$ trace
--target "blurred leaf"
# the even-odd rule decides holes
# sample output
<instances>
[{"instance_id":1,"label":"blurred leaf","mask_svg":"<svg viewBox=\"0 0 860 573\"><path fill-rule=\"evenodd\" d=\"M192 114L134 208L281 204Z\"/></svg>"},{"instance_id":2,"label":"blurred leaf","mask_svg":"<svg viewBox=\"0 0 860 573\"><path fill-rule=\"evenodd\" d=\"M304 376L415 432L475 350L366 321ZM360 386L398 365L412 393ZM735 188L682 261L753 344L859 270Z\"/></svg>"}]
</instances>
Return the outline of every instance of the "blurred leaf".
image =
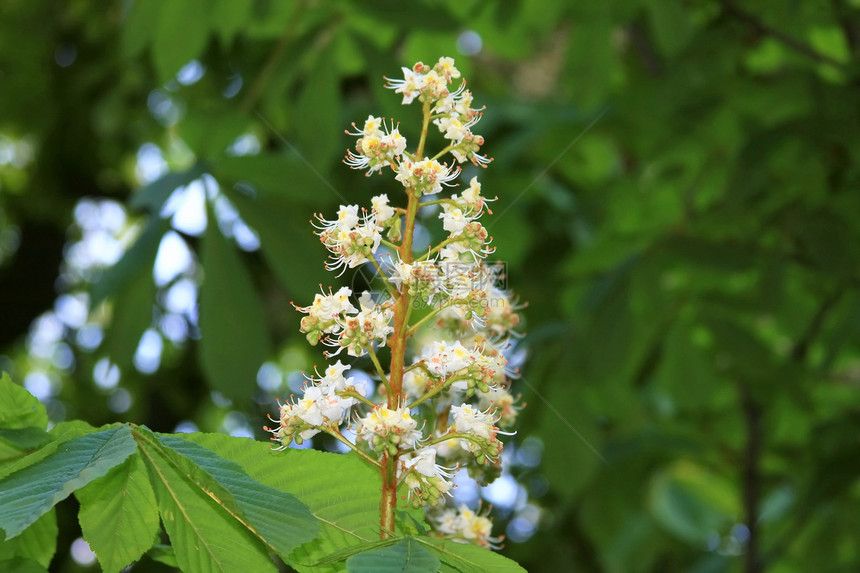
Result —
<instances>
[{"instance_id":1,"label":"blurred leaf","mask_svg":"<svg viewBox=\"0 0 860 573\"><path fill-rule=\"evenodd\" d=\"M314 236L310 222L302 218L298 209L291 208L288 202L266 193L253 198L236 189L227 189L226 193L239 211L243 219L247 223L259 234L262 254L278 278L289 290L292 297L309 296L317 289L323 275L322 271L314 273L312 269L323 269L323 263L326 253Z\"/></svg>"},{"instance_id":2,"label":"blurred leaf","mask_svg":"<svg viewBox=\"0 0 860 573\"><path fill-rule=\"evenodd\" d=\"M573 27L568 45L566 74L578 79L572 86L573 97L579 107L587 109L595 107L602 102L609 85L616 63L616 59L611 42L612 28L610 3L596 3L578 4L573 20Z\"/></svg>"},{"instance_id":3,"label":"blurred leaf","mask_svg":"<svg viewBox=\"0 0 860 573\"><path fill-rule=\"evenodd\" d=\"M326 163L330 161L336 150L340 133L343 128L339 125L341 116L340 109L339 68L338 63L333 57L333 50L329 49L321 54L314 68L314 72L308 76L297 102L300 112L295 117L299 142L309 162L323 173L327 171Z\"/></svg>"},{"instance_id":4,"label":"blurred leaf","mask_svg":"<svg viewBox=\"0 0 860 573\"><path fill-rule=\"evenodd\" d=\"M221 41L226 47L230 45L235 35L240 32L251 18L253 14L254 4L254 0L215 0L210 12L210 20L213 31L218 34Z\"/></svg>"},{"instance_id":5,"label":"blurred leaf","mask_svg":"<svg viewBox=\"0 0 860 573\"><path fill-rule=\"evenodd\" d=\"M205 0L172 0L161 3L159 18L153 35L152 56L159 80L163 83L171 79L181 68L192 60L199 57L206 46L208 40L210 7Z\"/></svg>"},{"instance_id":6,"label":"blurred leaf","mask_svg":"<svg viewBox=\"0 0 860 573\"><path fill-rule=\"evenodd\" d=\"M654 376L657 386L665 390L672 401L682 408L706 408L713 403L713 392L719 381L714 372L714 362L710 353L698 343L691 326L682 322L675 322L664 341L662 352L662 359Z\"/></svg>"},{"instance_id":7,"label":"blurred leaf","mask_svg":"<svg viewBox=\"0 0 860 573\"><path fill-rule=\"evenodd\" d=\"M94 309L102 302L110 297L122 297L125 291L136 291L140 290L141 283L152 282L151 277L154 263L161 240L168 227L166 222L152 215L138 238L117 263L105 269L101 276L92 288L90 302L90 309ZM115 298L114 309L118 306ZM125 313L124 309L120 308L120 313Z\"/></svg>"},{"instance_id":8,"label":"blurred leaf","mask_svg":"<svg viewBox=\"0 0 860 573\"><path fill-rule=\"evenodd\" d=\"M175 569L179 568L174 549L171 545L157 544L146 554L151 559Z\"/></svg>"},{"instance_id":9,"label":"blurred leaf","mask_svg":"<svg viewBox=\"0 0 860 573\"><path fill-rule=\"evenodd\" d=\"M10 429L36 428L44 430L48 423L48 416L44 405L23 387L13 383L7 372L3 372L0 382L0 429Z\"/></svg>"},{"instance_id":10,"label":"blurred leaf","mask_svg":"<svg viewBox=\"0 0 860 573\"><path fill-rule=\"evenodd\" d=\"M265 316L261 301L235 247L220 231L217 224L210 224L204 237L201 256L205 274L204 282L201 288L199 318L201 333L199 356L203 370L213 389L220 391L228 398L242 402L249 401L256 387L256 377L258 369L268 357L270 347ZM210 221L216 221L214 214L210 212Z\"/></svg>"},{"instance_id":11,"label":"blurred leaf","mask_svg":"<svg viewBox=\"0 0 860 573\"><path fill-rule=\"evenodd\" d=\"M407 537L392 545L363 552L349 558L346 562L347 570L351 573L434 573L439 571L440 561L433 554L423 547L412 538Z\"/></svg>"},{"instance_id":12,"label":"blurred leaf","mask_svg":"<svg viewBox=\"0 0 860 573\"><path fill-rule=\"evenodd\" d=\"M140 558L151 546L159 531L159 520L154 492L149 482L145 466L139 455L132 455L123 463L113 468L105 475L74 493L80 503L79 520L85 540L96 554L104 572L119 571Z\"/></svg>"},{"instance_id":13,"label":"blurred leaf","mask_svg":"<svg viewBox=\"0 0 860 573\"><path fill-rule=\"evenodd\" d=\"M219 158L214 167L214 173L217 179L227 187L236 185L245 192L254 196L280 202L285 206L310 205L319 207L321 196L326 197L326 183L313 173L311 168L292 157L285 155L265 154L263 155L229 156Z\"/></svg>"},{"instance_id":14,"label":"blurred leaf","mask_svg":"<svg viewBox=\"0 0 860 573\"><path fill-rule=\"evenodd\" d=\"M4 509L0 519L0 528L5 530L7 539L19 534L71 493L107 473L110 469L123 461L137 449L127 425L112 429L79 437L64 444L59 450L36 464L20 470L0 480L0 504Z\"/></svg>"},{"instance_id":15,"label":"blurred leaf","mask_svg":"<svg viewBox=\"0 0 860 573\"><path fill-rule=\"evenodd\" d=\"M44 568L48 567L56 551L58 532L56 513L53 509L38 519L22 533L16 537L0 542L0 571L10 571L15 569L8 569L3 566L4 561L18 557L34 561Z\"/></svg>"},{"instance_id":16,"label":"blurred leaf","mask_svg":"<svg viewBox=\"0 0 860 573\"><path fill-rule=\"evenodd\" d=\"M737 489L728 481L691 462L679 462L655 476L651 485L648 504L653 515L665 528L678 537L701 547L713 533L723 531L740 517L741 510Z\"/></svg>"},{"instance_id":17,"label":"blurred leaf","mask_svg":"<svg viewBox=\"0 0 860 573\"><path fill-rule=\"evenodd\" d=\"M105 338L105 343L110 359L122 369L130 369L133 363L133 359L143 333L151 326L153 319L153 307L155 300L156 288L150 272L139 274L121 291L113 295L111 304L112 314L110 325ZM146 270L151 271L151 266Z\"/></svg>"},{"instance_id":18,"label":"blurred leaf","mask_svg":"<svg viewBox=\"0 0 860 573\"><path fill-rule=\"evenodd\" d=\"M693 31L689 16L689 10L681 4L668 2L664 3L652 3L648 5L651 26L656 43L661 53L670 58L677 56L685 47L692 38Z\"/></svg>"},{"instance_id":19,"label":"blurred leaf","mask_svg":"<svg viewBox=\"0 0 860 573\"><path fill-rule=\"evenodd\" d=\"M164 5L168 0L151 0L147 1L137 1L130 3L126 17L122 27L122 38L121 45L123 55L128 58L133 58L139 55L149 46L153 39L154 33L159 21L159 16Z\"/></svg>"},{"instance_id":20,"label":"blurred leaf","mask_svg":"<svg viewBox=\"0 0 860 573\"><path fill-rule=\"evenodd\" d=\"M241 114L236 110L216 110L192 108L186 114L179 125L179 132L184 141L193 149L198 158L211 158L223 153L238 137L248 131L250 123L248 117Z\"/></svg>"},{"instance_id":21,"label":"blurred leaf","mask_svg":"<svg viewBox=\"0 0 860 573\"><path fill-rule=\"evenodd\" d=\"M165 203L173 192L178 188L190 183L202 175L205 171L203 164L197 163L190 168L180 172L172 171L165 174L161 177L139 189L131 197L129 204L134 210L147 210L155 218L160 212ZM151 218L150 226L154 224Z\"/></svg>"},{"instance_id":22,"label":"blurred leaf","mask_svg":"<svg viewBox=\"0 0 860 573\"><path fill-rule=\"evenodd\" d=\"M0 569L6 573L46 573L47 569L36 561L25 558L18 557L10 560L0 560Z\"/></svg>"}]
</instances>

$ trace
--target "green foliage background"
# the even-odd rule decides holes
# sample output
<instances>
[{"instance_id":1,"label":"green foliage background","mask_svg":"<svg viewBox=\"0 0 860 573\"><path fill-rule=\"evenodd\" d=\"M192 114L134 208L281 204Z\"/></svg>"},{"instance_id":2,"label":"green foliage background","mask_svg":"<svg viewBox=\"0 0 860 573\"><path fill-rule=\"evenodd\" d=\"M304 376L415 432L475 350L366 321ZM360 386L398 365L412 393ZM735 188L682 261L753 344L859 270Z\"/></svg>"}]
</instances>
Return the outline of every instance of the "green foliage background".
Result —
<instances>
[{"instance_id":1,"label":"green foliage background","mask_svg":"<svg viewBox=\"0 0 860 573\"><path fill-rule=\"evenodd\" d=\"M166 433L189 419L204 431L219 431L237 415L258 432L275 402L255 384L260 363L271 359L288 371L307 369L322 358L305 347L290 302L308 303L319 283L333 284L308 222L314 212L331 213L342 200L366 205L373 194L395 191L387 177L364 178L339 163L351 140L342 130L371 113L401 120L407 136L418 115L382 87L382 75L396 76L400 66L453 55L486 114L478 127L495 162L480 174L485 192L500 197L486 223L508 268L509 284L526 302L528 361L518 388L525 402L516 440L543 444L541 465L514 470L541 513L538 533L523 543L508 542L503 552L531 571L850 571L860 563L860 353L860 128L860 4L855 0L764 0L751 5L719 0L570 2L385 1L147 0L106 2L6 0L0 24L0 366L20 382L31 372L48 370L56 393L47 406L52 422L80 418L93 425L129 420ZM211 207L204 235L184 237L198 261L200 336L164 345L159 371L145 376L131 365L141 335L164 314L164 289L152 282L152 264L170 221L159 215L172 192L207 173L261 241L255 252L239 250ZM127 205L141 232L120 262L81 281L63 265L64 247L81 233L72 225L75 205L85 197L110 198ZM96 350L81 347L72 328L64 333L72 364L29 354L28 332L61 292L88 292L95 319L107 332ZM93 384L93 366L106 356L122 370L120 386L133 400L122 414L108 409L112 393ZM160 147L170 173L142 188L134 174L137 152L146 142ZM75 507L59 505L60 548L78 536ZM236 138L249 133L260 142L259 154L237 156L226 151ZM483 49L469 57L459 52L457 41L466 30L479 34ZM174 77L192 59L206 72L187 86ZM77 567L61 549L51 569L70 572ZM144 560L135 570L155 570L162 565Z\"/></svg>"}]
</instances>

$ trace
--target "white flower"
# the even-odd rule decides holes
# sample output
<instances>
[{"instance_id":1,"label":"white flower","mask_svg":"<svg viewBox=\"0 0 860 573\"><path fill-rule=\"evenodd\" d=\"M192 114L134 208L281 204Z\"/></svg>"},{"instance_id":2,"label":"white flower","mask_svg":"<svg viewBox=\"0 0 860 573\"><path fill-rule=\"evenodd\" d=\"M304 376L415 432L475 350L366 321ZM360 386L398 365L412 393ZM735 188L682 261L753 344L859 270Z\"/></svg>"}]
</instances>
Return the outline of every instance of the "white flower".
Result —
<instances>
[{"instance_id":1,"label":"white flower","mask_svg":"<svg viewBox=\"0 0 860 573\"><path fill-rule=\"evenodd\" d=\"M433 447L424 447L410 454L405 454L399 458L397 473L398 478L404 481L410 490L410 497L414 494L418 494L419 498L433 505L439 502L439 498L444 495L450 495L450 491L453 487L452 479L458 468L454 467L445 467L436 463L437 450Z\"/></svg>"},{"instance_id":2,"label":"white flower","mask_svg":"<svg viewBox=\"0 0 860 573\"><path fill-rule=\"evenodd\" d=\"M452 181L459 175L460 168L451 169L446 165L440 163L436 160L426 159L419 161L404 160L398 165L396 180L401 182L406 188L415 190L417 194L435 194L441 191L443 185L450 186Z\"/></svg>"},{"instance_id":3,"label":"white flower","mask_svg":"<svg viewBox=\"0 0 860 573\"><path fill-rule=\"evenodd\" d=\"M342 391L352 384L353 377L345 378L343 373L349 370L352 366L342 364L340 360L336 364L328 366L325 371L325 376L317 381L318 387L324 392Z\"/></svg>"},{"instance_id":4,"label":"white flower","mask_svg":"<svg viewBox=\"0 0 860 573\"><path fill-rule=\"evenodd\" d=\"M466 226L472 219L468 217L464 214L463 210L448 203L442 204L443 212L439 214L439 218L443 220L443 229L448 232L453 236L460 234Z\"/></svg>"},{"instance_id":5,"label":"white flower","mask_svg":"<svg viewBox=\"0 0 860 573\"><path fill-rule=\"evenodd\" d=\"M461 73L455 66L455 59L448 57L440 57L438 62L434 66L434 70L445 77L450 80L451 78L456 79L461 77Z\"/></svg>"},{"instance_id":6,"label":"white flower","mask_svg":"<svg viewBox=\"0 0 860 573\"><path fill-rule=\"evenodd\" d=\"M401 67L405 79L388 79L388 84L386 87L396 90L394 92L403 94L402 104L405 105L409 104L419 95L420 91L424 84L424 75L405 67ZM416 63L416 68L419 66Z\"/></svg>"},{"instance_id":7,"label":"white flower","mask_svg":"<svg viewBox=\"0 0 860 573\"><path fill-rule=\"evenodd\" d=\"M331 254L331 262L326 265L328 270L352 268L369 261L378 248L381 241L381 228L377 223L376 213L365 213L360 219L357 205L340 206L337 219L333 221L324 219L321 215L316 215L320 224L315 224L321 241Z\"/></svg>"},{"instance_id":8,"label":"white flower","mask_svg":"<svg viewBox=\"0 0 860 573\"><path fill-rule=\"evenodd\" d=\"M360 169L369 168L368 175L394 163L396 158L404 152L407 144L406 139L399 133L399 129L393 126L385 126L381 119L370 115L366 121L363 129L359 131L353 122L356 131L352 132L347 131L347 134L359 137L355 147L357 154L349 150L344 162L354 169ZM385 131L379 128L384 127Z\"/></svg>"},{"instance_id":9,"label":"white flower","mask_svg":"<svg viewBox=\"0 0 860 573\"><path fill-rule=\"evenodd\" d=\"M372 209L376 214L379 221L386 221L395 216L395 209L389 205L389 200L387 194L383 194L372 197L371 201Z\"/></svg>"},{"instance_id":10,"label":"white flower","mask_svg":"<svg viewBox=\"0 0 860 573\"><path fill-rule=\"evenodd\" d=\"M460 406L452 406L451 411L454 421L452 426L455 432L460 433L467 433L487 440L491 440L495 437L497 430L494 425L495 420L492 414L487 411L481 411L469 404L463 404ZM467 442L471 445L469 449L475 445L465 439L460 442Z\"/></svg>"},{"instance_id":11,"label":"white flower","mask_svg":"<svg viewBox=\"0 0 860 573\"><path fill-rule=\"evenodd\" d=\"M375 438L380 438L385 441L392 442L391 438L395 436L398 449L413 449L422 436L421 431L417 429L417 421L412 418L408 408L404 407L392 409L380 405L376 407L364 417L359 419L356 429L357 436L364 441L374 445Z\"/></svg>"},{"instance_id":12,"label":"white flower","mask_svg":"<svg viewBox=\"0 0 860 573\"><path fill-rule=\"evenodd\" d=\"M431 380L423 369L417 368L405 373L403 377L403 390L409 397L417 399L425 394L428 389L428 385L431 381Z\"/></svg>"},{"instance_id":13,"label":"white flower","mask_svg":"<svg viewBox=\"0 0 860 573\"><path fill-rule=\"evenodd\" d=\"M480 513L472 510L465 504L460 504L456 510L451 508L429 514L428 517L437 531L459 540L471 543L487 548L498 549L501 538L491 537L492 522L484 512Z\"/></svg>"},{"instance_id":14,"label":"white flower","mask_svg":"<svg viewBox=\"0 0 860 573\"><path fill-rule=\"evenodd\" d=\"M443 341L435 341L427 346L422 353L422 357L428 369L435 375L446 379L449 375L467 367L473 363L475 359L474 355L457 340L453 344Z\"/></svg>"}]
</instances>

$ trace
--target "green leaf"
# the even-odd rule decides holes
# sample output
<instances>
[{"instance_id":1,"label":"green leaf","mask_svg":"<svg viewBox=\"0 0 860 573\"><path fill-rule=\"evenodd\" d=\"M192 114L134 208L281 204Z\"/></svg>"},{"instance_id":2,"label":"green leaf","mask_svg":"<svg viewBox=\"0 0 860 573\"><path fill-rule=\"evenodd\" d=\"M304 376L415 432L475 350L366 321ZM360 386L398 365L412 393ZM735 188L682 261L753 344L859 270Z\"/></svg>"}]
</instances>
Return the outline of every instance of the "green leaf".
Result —
<instances>
[{"instance_id":1,"label":"green leaf","mask_svg":"<svg viewBox=\"0 0 860 573\"><path fill-rule=\"evenodd\" d=\"M122 369L128 368L132 366L134 356L142 335L152 324L156 288L150 273L139 275L138 280L134 280L123 290L113 296L112 305L112 318L105 342L110 359Z\"/></svg>"},{"instance_id":2,"label":"green leaf","mask_svg":"<svg viewBox=\"0 0 860 573\"><path fill-rule=\"evenodd\" d=\"M4 507L0 519L0 528L5 530L7 540L19 534L60 501L76 490L107 473L110 469L123 461L136 450L136 445L127 426L120 427L75 438L64 444L54 453L37 463L14 473L0 481L0 507Z\"/></svg>"},{"instance_id":3,"label":"green leaf","mask_svg":"<svg viewBox=\"0 0 860 573\"><path fill-rule=\"evenodd\" d=\"M441 572L482 573L489 571L496 573L522 573L526 571L517 563L488 549L469 544L465 544L431 537L425 538L415 538L415 540L431 550L439 559L442 564Z\"/></svg>"},{"instance_id":4,"label":"green leaf","mask_svg":"<svg viewBox=\"0 0 860 573\"><path fill-rule=\"evenodd\" d=\"M228 146L249 129L249 118L237 110L215 110L207 108L193 108L188 110L178 127L179 134L194 152L198 158L210 158L223 154Z\"/></svg>"},{"instance_id":5,"label":"green leaf","mask_svg":"<svg viewBox=\"0 0 860 573\"><path fill-rule=\"evenodd\" d=\"M378 540L380 478L373 468L356 456L335 454L311 450L294 450L274 451L268 444L251 440L238 440L215 434L193 434L185 437L215 452L222 457L236 462L254 479L279 490L293 493L321 523L322 527L317 539L294 550L287 563L299 571L312 571L316 573L343 570L335 565L317 565L331 555L357 545ZM423 519L421 510L411 510L418 519Z\"/></svg>"},{"instance_id":6,"label":"green leaf","mask_svg":"<svg viewBox=\"0 0 860 573\"><path fill-rule=\"evenodd\" d=\"M256 534L281 555L285 557L298 546L313 539L320 526L307 507L294 496L251 480L242 468L236 463L220 457L212 451L197 444L180 437L160 435L159 438L163 444L189 459L210 475L215 481L234 496L236 505ZM238 438L229 438L233 440L245 440Z\"/></svg>"},{"instance_id":7,"label":"green leaf","mask_svg":"<svg viewBox=\"0 0 860 573\"><path fill-rule=\"evenodd\" d=\"M325 252L313 235L310 226L298 215L297 210L286 205L285 201L261 194L255 198L251 198L239 191L233 189L226 192L239 211L242 217L259 235L262 254L278 279L290 290L290 294L298 300L302 296L311 296L317 289L324 274L322 261L325 256ZM300 267L303 272L295 272ZM314 268L319 269L317 273L313 272Z\"/></svg>"},{"instance_id":8,"label":"green leaf","mask_svg":"<svg viewBox=\"0 0 860 573\"><path fill-rule=\"evenodd\" d=\"M134 290L138 283L149 281L153 266L161 240L167 228L167 223L156 216L152 216L148 221L142 233L117 263L106 269L93 286L89 308L94 309L103 301L109 297L118 295L125 290Z\"/></svg>"},{"instance_id":9,"label":"green leaf","mask_svg":"<svg viewBox=\"0 0 860 573\"><path fill-rule=\"evenodd\" d=\"M24 468L35 464L57 451L61 445L77 437L94 432L95 428L81 421L72 421L68 422L62 422L56 426L48 433L53 439L42 447L30 453L23 452L22 455L7 459L0 463L0 479Z\"/></svg>"},{"instance_id":10,"label":"green leaf","mask_svg":"<svg viewBox=\"0 0 860 573\"><path fill-rule=\"evenodd\" d=\"M162 522L171 541L179 567L183 571L218 572L231 573L235 571L275 572L276 568L267 555L266 547L247 524L240 520L234 497L197 465L187 458L167 447L154 435L143 427L137 427L134 432L155 491Z\"/></svg>"},{"instance_id":11,"label":"green leaf","mask_svg":"<svg viewBox=\"0 0 860 573\"><path fill-rule=\"evenodd\" d=\"M230 45L235 35L243 28L253 15L255 0L215 0L210 12L210 19L213 31L217 33L222 43L226 46Z\"/></svg>"},{"instance_id":12,"label":"green leaf","mask_svg":"<svg viewBox=\"0 0 860 573\"><path fill-rule=\"evenodd\" d=\"M205 173L205 168L203 164L197 163L187 170L179 172L170 172L143 187L135 192L128 203L134 209L148 211L152 216L157 216L172 193L179 187L187 185Z\"/></svg>"},{"instance_id":13,"label":"green leaf","mask_svg":"<svg viewBox=\"0 0 860 573\"><path fill-rule=\"evenodd\" d=\"M29 427L30 428L12 429L8 429L0 428L0 443L8 444L18 450L33 450L44 444L52 439L49 433L39 428ZM4 455L0 454L0 460L4 459Z\"/></svg>"},{"instance_id":14,"label":"green leaf","mask_svg":"<svg viewBox=\"0 0 860 573\"><path fill-rule=\"evenodd\" d=\"M48 567L56 551L58 529L55 510L51 510L37 520L21 534L14 538L0 542L0 571L9 571L1 565L3 561L17 557L33 560L44 568Z\"/></svg>"},{"instance_id":15,"label":"green leaf","mask_svg":"<svg viewBox=\"0 0 860 573\"><path fill-rule=\"evenodd\" d=\"M648 4L651 25L656 43L661 53L669 57L673 57L683 50L693 36L693 30L689 16L689 11L683 5L672 2L658 2Z\"/></svg>"},{"instance_id":16,"label":"green leaf","mask_svg":"<svg viewBox=\"0 0 860 573\"><path fill-rule=\"evenodd\" d=\"M48 417L45 407L31 394L24 388L13 382L5 371L0 379L0 428L9 429L35 428L44 429L48 423Z\"/></svg>"},{"instance_id":17,"label":"green leaf","mask_svg":"<svg viewBox=\"0 0 860 573\"><path fill-rule=\"evenodd\" d=\"M159 530L158 512L154 492L148 480L146 469L139 455L133 455L105 475L79 490L75 494L80 503L79 520L84 537L97 556L102 569L107 572L120 570L142 556L152 545Z\"/></svg>"},{"instance_id":18,"label":"green leaf","mask_svg":"<svg viewBox=\"0 0 860 573\"><path fill-rule=\"evenodd\" d=\"M724 530L740 516L740 502L737 496L737 491L729 481L690 462L678 462L669 468L655 476L649 495L649 506L653 515L661 525L678 537L699 546L705 542L712 532Z\"/></svg>"},{"instance_id":19,"label":"green leaf","mask_svg":"<svg viewBox=\"0 0 860 573\"><path fill-rule=\"evenodd\" d=\"M208 17L210 8L204 0L172 0L161 3L160 16L154 34L152 46L152 57L160 82L167 82L188 62L200 56L206 46L208 35Z\"/></svg>"},{"instance_id":20,"label":"green leaf","mask_svg":"<svg viewBox=\"0 0 860 573\"><path fill-rule=\"evenodd\" d=\"M0 571L7 573L47 573L47 568L42 566L41 564L33 560L19 557L13 559L0 561Z\"/></svg>"},{"instance_id":21,"label":"green leaf","mask_svg":"<svg viewBox=\"0 0 860 573\"><path fill-rule=\"evenodd\" d=\"M435 573L439 570L440 562L432 553L423 547L412 537L406 537L393 545L364 552L350 557L346 562L347 570L352 573Z\"/></svg>"},{"instance_id":22,"label":"green leaf","mask_svg":"<svg viewBox=\"0 0 860 573\"><path fill-rule=\"evenodd\" d=\"M262 200L270 199L282 208L299 204L317 207L320 203L321 194L326 193L327 185L308 166L291 156L276 154L261 155L227 156L219 159L213 169L216 179L226 186L238 185L243 191Z\"/></svg>"},{"instance_id":23,"label":"green leaf","mask_svg":"<svg viewBox=\"0 0 860 573\"><path fill-rule=\"evenodd\" d=\"M233 400L249 402L256 386L256 374L261 364L267 359L270 347L264 310L250 277L242 262L236 249L224 236L216 224L210 224L203 241L202 255L205 277L200 296L199 322L201 331L200 358L203 370L212 387ZM210 221L215 221L215 215L210 213Z\"/></svg>"},{"instance_id":24,"label":"green leaf","mask_svg":"<svg viewBox=\"0 0 860 573\"><path fill-rule=\"evenodd\" d=\"M176 559L174 548L170 545L156 544L147 554L150 559L166 565L173 568L178 569L179 565Z\"/></svg>"},{"instance_id":25,"label":"green leaf","mask_svg":"<svg viewBox=\"0 0 860 573\"><path fill-rule=\"evenodd\" d=\"M298 98L297 105L301 112L296 115L296 128L301 146L309 162L321 171L325 171L326 166L330 163L336 152L339 134L343 128L338 129L340 120L340 99L338 63L333 57L333 51L329 49L320 56L312 73L307 76L306 84Z\"/></svg>"},{"instance_id":26,"label":"green leaf","mask_svg":"<svg viewBox=\"0 0 860 573\"><path fill-rule=\"evenodd\" d=\"M121 50L123 55L128 58L133 58L142 53L151 42L153 37L153 32L156 28L162 6L166 2L163 0L150 0L132 2L125 20L122 24Z\"/></svg>"}]
</instances>

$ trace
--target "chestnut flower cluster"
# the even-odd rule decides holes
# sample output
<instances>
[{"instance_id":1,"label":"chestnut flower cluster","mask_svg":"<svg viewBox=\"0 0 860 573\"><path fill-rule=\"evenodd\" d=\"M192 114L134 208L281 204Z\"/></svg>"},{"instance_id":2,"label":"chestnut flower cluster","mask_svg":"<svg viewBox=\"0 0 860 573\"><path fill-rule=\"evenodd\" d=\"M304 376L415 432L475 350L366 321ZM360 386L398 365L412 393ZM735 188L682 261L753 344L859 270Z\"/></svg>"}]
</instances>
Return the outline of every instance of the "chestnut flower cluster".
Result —
<instances>
[{"instance_id":1,"label":"chestnut flower cluster","mask_svg":"<svg viewBox=\"0 0 860 573\"><path fill-rule=\"evenodd\" d=\"M509 389L516 372L506 361L518 335L519 307L502 285L505 278L497 265L487 262L492 240L480 219L491 212L477 177L458 183L462 162L485 168L491 160L478 153L485 140L472 132L484 110L472 108L472 95L463 82L451 89L461 75L452 58L442 58L433 66L420 63L403 70L403 79L388 79L388 87L403 95L403 103L421 102L423 116L422 130L414 151L410 151L398 124L371 115L350 133L358 139L343 161L352 168L366 170L368 175L390 169L404 190L405 206L393 206L386 194L373 197L369 208L343 204L332 220L316 215L316 233L329 253L328 269L343 271L365 264L376 268L380 289L376 294L366 292L357 297L348 287L317 294L309 306L295 308L303 314L300 329L310 344L330 347L325 356L369 357L379 383L375 395L359 393L341 360L308 378L302 395L281 405L273 438L285 447L323 432L335 437L380 471L382 482L380 536L385 537L395 530L394 508L400 490L408 504L427 507L436 535L495 548L501 539L490 537L491 521L466 507L450 508L454 475L463 468L480 483L489 483L500 474L502 445L500 436L510 435L520 407ZM413 250L413 236L420 209L426 225L441 220L442 239L421 253ZM425 151L432 126L438 130L444 148L433 156ZM446 188L456 188L453 194L440 195Z\"/></svg>"}]
</instances>

